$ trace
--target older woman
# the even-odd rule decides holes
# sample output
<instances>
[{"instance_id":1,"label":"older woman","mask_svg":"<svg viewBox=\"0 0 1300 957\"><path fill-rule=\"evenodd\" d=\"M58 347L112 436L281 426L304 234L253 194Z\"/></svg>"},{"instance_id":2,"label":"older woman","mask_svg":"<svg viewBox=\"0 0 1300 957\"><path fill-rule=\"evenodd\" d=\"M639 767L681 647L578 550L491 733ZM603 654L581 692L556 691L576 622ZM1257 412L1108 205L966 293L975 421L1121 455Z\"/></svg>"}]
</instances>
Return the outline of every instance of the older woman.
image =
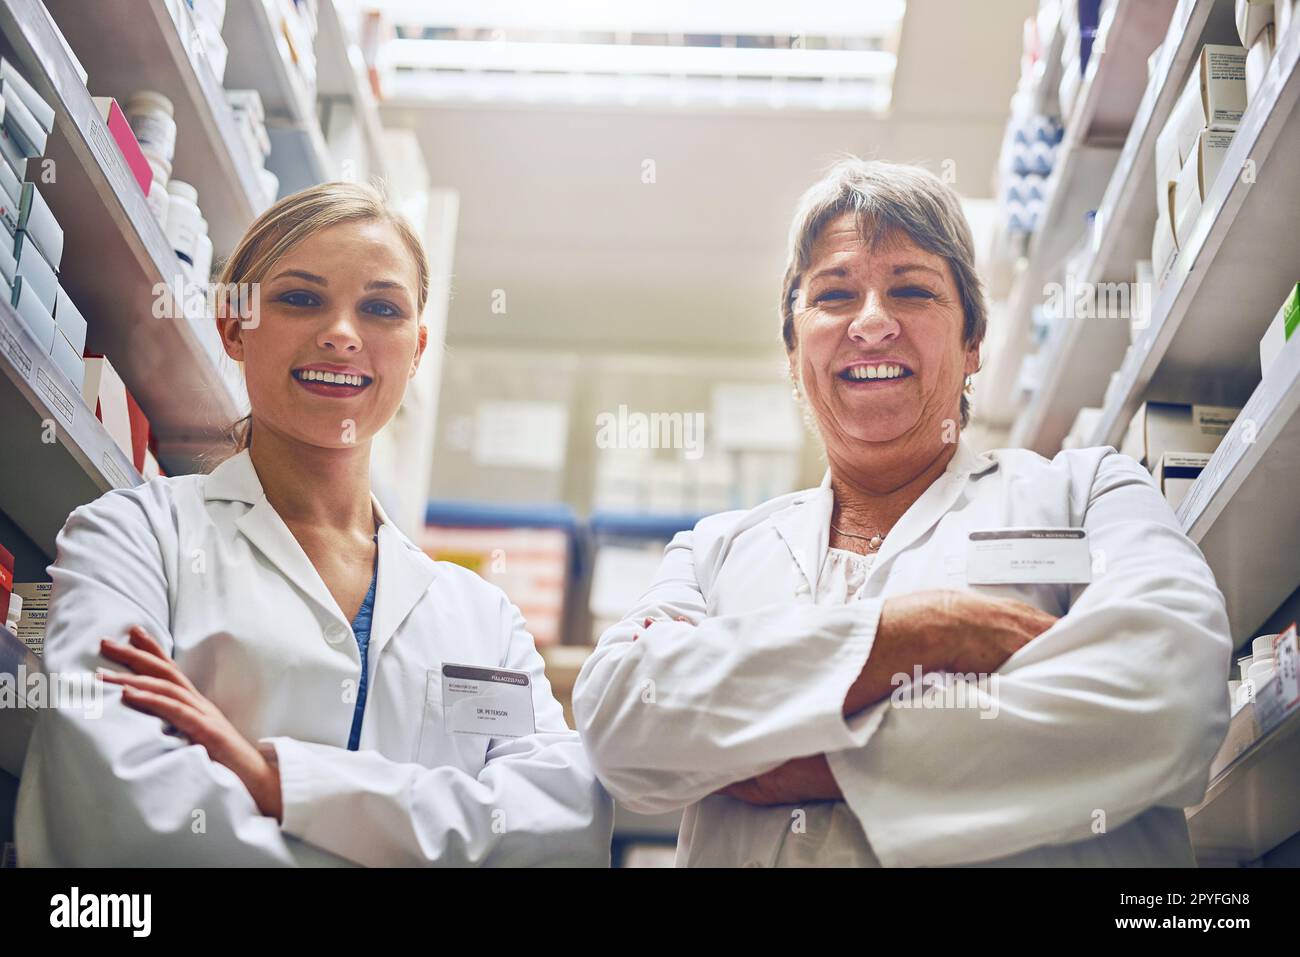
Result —
<instances>
[{"instance_id":1,"label":"older woman","mask_svg":"<svg viewBox=\"0 0 1300 957\"><path fill-rule=\"evenodd\" d=\"M791 375L824 441L830 470L820 487L703 520L669 544L657 580L625 620L605 633L574 688L574 712L597 774L619 802L641 813L685 809L677 860L684 865L1189 865L1193 862L1183 808L1200 800L1229 718L1225 684L1231 650L1224 604L1208 566L1141 465L1107 447L1063 452L1050 461L1023 449L976 454L961 436L987 319L968 227L953 191L918 168L850 159L806 192L794 220L780 307Z\"/></svg>"}]
</instances>

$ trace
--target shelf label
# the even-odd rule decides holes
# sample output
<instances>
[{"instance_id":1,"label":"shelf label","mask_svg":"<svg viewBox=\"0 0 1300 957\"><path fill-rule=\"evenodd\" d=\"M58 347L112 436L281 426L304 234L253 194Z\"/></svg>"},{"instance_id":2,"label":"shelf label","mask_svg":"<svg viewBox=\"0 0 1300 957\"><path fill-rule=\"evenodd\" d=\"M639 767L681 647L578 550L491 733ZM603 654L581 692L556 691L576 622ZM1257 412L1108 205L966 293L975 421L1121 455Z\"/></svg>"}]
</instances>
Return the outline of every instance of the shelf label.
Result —
<instances>
[{"instance_id":1,"label":"shelf label","mask_svg":"<svg viewBox=\"0 0 1300 957\"><path fill-rule=\"evenodd\" d=\"M101 455L101 471L112 484L114 488L129 488L133 485L120 470L113 458L112 453L106 449Z\"/></svg>"},{"instance_id":2,"label":"shelf label","mask_svg":"<svg viewBox=\"0 0 1300 957\"><path fill-rule=\"evenodd\" d=\"M23 347L17 336L6 326L0 326L0 343L3 347L5 354L22 375L24 381L30 381L33 364L32 358Z\"/></svg>"},{"instance_id":3,"label":"shelf label","mask_svg":"<svg viewBox=\"0 0 1300 957\"><path fill-rule=\"evenodd\" d=\"M97 114L91 117L87 125L87 142L101 167L105 172L115 190L120 190L124 188L121 184L128 181L135 182L134 176L126 165L123 157L105 124Z\"/></svg>"},{"instance_id":4,"label":"shelf label","mask_svg":"<svg viewBox=\"0 0 1300 957\"><path fill-rule=\"evenodd\" d=\"M72 398L63 387L44 367L38 367L36 376L35 387L49 402L51 407L64 422L68 430L73 427L75 405Z\"/></svg>"}]
</instances>

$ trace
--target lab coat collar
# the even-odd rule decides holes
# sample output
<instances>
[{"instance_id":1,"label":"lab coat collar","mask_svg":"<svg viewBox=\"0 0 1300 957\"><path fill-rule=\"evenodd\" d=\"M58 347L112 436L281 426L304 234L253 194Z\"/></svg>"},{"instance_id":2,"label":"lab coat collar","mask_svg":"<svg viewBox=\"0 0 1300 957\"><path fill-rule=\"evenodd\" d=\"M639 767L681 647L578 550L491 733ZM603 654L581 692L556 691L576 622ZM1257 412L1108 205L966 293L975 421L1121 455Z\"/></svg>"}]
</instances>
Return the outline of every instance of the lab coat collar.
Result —
<instances>
[{"instance_id":1,"label":"lab coat collar","mask_svg":"<svg viewBox=\"0 0 1300 957\"><path fill-rule=\"evenodd\" d=\"M205 479L204 500L232 500L247 502L253 507L236 520L237 527L283 574L334 618L350 627L350 623L297 540L266 497L249 452L245 449L221 462ZM371 655L376 656L423 596L437 574L437 564L405 536L389 518L372 491L371 502L379 523L378 536L379 560L376 594L370 641Z\"/></svg>"},{"instance_id":2,"label":"lab coat collar","mask_svg":"<svg viewBox=\"0 0 1300 957\"><path fill-rule=\"evenodd\" d=\"M873 566L873 572L929 530L952 506L972 475L983 474L996 466L997 460L991 453L977 453L965 438L959 435L957 447L944 472L908 509L887 535ZM828 468L819 487L798 495L793 503L772 516L771 521L788 548L794 561L814 594L820 568L829 547L830 523L834 505L834 494L831 485L831 473Z\"/></svg>"}]
</instances>

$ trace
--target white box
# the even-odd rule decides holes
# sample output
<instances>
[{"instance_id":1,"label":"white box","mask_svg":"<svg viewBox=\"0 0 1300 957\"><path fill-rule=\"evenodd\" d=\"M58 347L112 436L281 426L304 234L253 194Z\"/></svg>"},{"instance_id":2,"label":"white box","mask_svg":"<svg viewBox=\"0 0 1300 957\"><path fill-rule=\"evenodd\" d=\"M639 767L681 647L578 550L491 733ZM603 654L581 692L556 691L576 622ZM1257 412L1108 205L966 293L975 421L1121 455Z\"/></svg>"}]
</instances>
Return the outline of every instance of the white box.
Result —
<instances>
[{"instance_id":1,"label":"white box","mask_svg":"<svg viewBox=\"0 0 1300 957\"><path fill-rule=\"evenodd\" d=\"M12 301L14 308L44 353L48 355L53 347L57 329L53 317L30 286L19 276L13 284Z\"/></svg>"},{"instance_id":2,"label":"white box","mask_svg":"<svg viewBox=\"0 0 1300 957\"><path fill-rule=\"evenodd\" d=\"M1163 453L1156 465L1153 475L1162 492L1173 509L1177 510L1211 458L1212 453L1176 451Z\"/></svg>"},{"instance_id":3,"label":"white box","mask_svg":"<svg viewBox=\"0 0 1300 957\"><path fill-rule=\"evenodd\" d=\"M76 348L79 353L84 351L87 332L87 321L62 287L58 286L55 307L53 314L56 324L60 330Z\"/></svg>"},{"instance_id":4,"label":"white box","mask_svg":"<svg viewBox=\"0 0 1300 957\"><path fill-rule=\"evenodd\" d=\"M1279 41L1288 31L1294 18L1296 0L1275 0L1274 9L1275 41Z\"/></svg>"},{"instance_id":5,"label":"white box","mask_svg":"<svg viewBox=\"0 0 1300 957\"><path fill-rule=\"evenodd\" d=\"M1120 451L1133 457L1149 468L1153 468L1165 452L1170 450L1212 454L1241 410L1232 407L1146 402L1137 410L1126 431Z\"/></svg>"},{"instance_id":6,"label":"white box","mask_svg":"<svg viewBox=\"0 0 1300 957\"><path fill-rule=\"evenodd\" d=\"M1261 375L1266 375L1268 370L1277 358L1287 341L1296 335L1297 328L1300 328L1300 285L1292 287L1288 295L1266 331L1260 342Z\"/></svg>"},{"instance_id":7,"label":"white box","mask_svg":"<svg viewBox=\"0 0 1300 957\"><path fill-rule=\"evenodd\" d=\"M125 385L107 359L101 356L87 356L84 361L85 369L81 386L82 396L91 412L96 412L108 433L130 462L134 459L131 420Z\"/></svg>"},{"instance_id":8,"label":"white box","mask_svg":"<svg viewBox=\"0 0 1300 957\"><path fill-rule=\"evenodd\" d=\"M24 278L41 300L46 309L53 315L55 309L59 286L57 276L54 269L47 261L29 234L21 228L14 237L13 254L17 264L16 275Z\"/></svg>"},{"instance_id":9,"label":"white box","mask_svg":"<svg viewBox=\"0 0 1300 957\"><path fill-rule=\"evenodd\" d=\"M1273 0L1235 0L1235 18L1238 35L1244 47L1250 47L1264 28L1274 21L1274 9Z\"/></svg>"},{"instance_id":10,"label":"white box","mask_svg":"<svg viewBox=\"0 0 1300 957\"><path fill-rule=\"evenodd\" d=\"M1247 103L1252 102L1270 63L1275 49L1275 33L1274 24L1270 23L1259 34L1248 50L1245 70Z\"/></svg>"},{"instance_id":11,"label":"white box","mask_svg":"<svg viewBox=\"0 0 1300 957\"><path fill-rule=\"evenodd\" d=\"M1207 44L1202 49L1162 134L1168 133L1174 137L1180 165L1185 163L1195 145L1196 137L1202 129L1226 131L1236 129L1246 106L1245 68L1246 48L1235 45ZM1158 154L1161 145L1157 139Z\"/></svg>"},{"instance_id":12,"label":"white box","mask_svg":"<svg viewBox=\"0 0 1300 957\"><path fill-rule=\"evenodd\" d=\"M1207 194L1220 170L1235 133L1206 130L1201 130L1196 144L1176 182L1173 200L1174 211L1173 232L1175 243L1179 249L1185 244L1195 223Z\"/></svg>"},{"instance_id":13,"label":"white box","mask_svg":"<svg viewBox=\"0 0 1300 957\"><path fill-rule=\"evenodd\" d=\"M80 351L56 328L53 345L50 356L54 363L62 370L79 392L82 388L84 381L84 360Z\"/></svg>"}]
</instances>

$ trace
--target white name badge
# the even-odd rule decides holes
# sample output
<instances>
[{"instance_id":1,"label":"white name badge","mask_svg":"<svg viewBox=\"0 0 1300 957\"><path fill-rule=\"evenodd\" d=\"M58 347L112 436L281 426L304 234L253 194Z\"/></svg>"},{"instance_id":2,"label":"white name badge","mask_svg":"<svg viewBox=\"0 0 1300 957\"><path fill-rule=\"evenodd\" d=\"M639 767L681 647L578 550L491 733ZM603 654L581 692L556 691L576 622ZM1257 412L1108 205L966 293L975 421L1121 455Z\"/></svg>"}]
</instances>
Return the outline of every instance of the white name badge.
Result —
<instances>
[{"instance_id":1,"label":"white name badge","mask_svg":"<svg viewBox=\"0 0 1300 957\"><path fill-rule=\"evenodd\" d=\"M443 663L441 671L444 727L449 732L507 737L525 736L536 732L530 676L527 672Z\"/></svg>"},{"instance_id":2,"label":"white name badge","mask_svg":"<svg viewBox=\"0 0 1300 957\"><path fill-rule=\"evenodd\" d=\"M1050 583L1086 584L1091 581L1091 554L1086 530L1079 528L1008 528L970 532L967 550L966 577L968 584L1027 584Z\"/></svg>"}]
</instances>

